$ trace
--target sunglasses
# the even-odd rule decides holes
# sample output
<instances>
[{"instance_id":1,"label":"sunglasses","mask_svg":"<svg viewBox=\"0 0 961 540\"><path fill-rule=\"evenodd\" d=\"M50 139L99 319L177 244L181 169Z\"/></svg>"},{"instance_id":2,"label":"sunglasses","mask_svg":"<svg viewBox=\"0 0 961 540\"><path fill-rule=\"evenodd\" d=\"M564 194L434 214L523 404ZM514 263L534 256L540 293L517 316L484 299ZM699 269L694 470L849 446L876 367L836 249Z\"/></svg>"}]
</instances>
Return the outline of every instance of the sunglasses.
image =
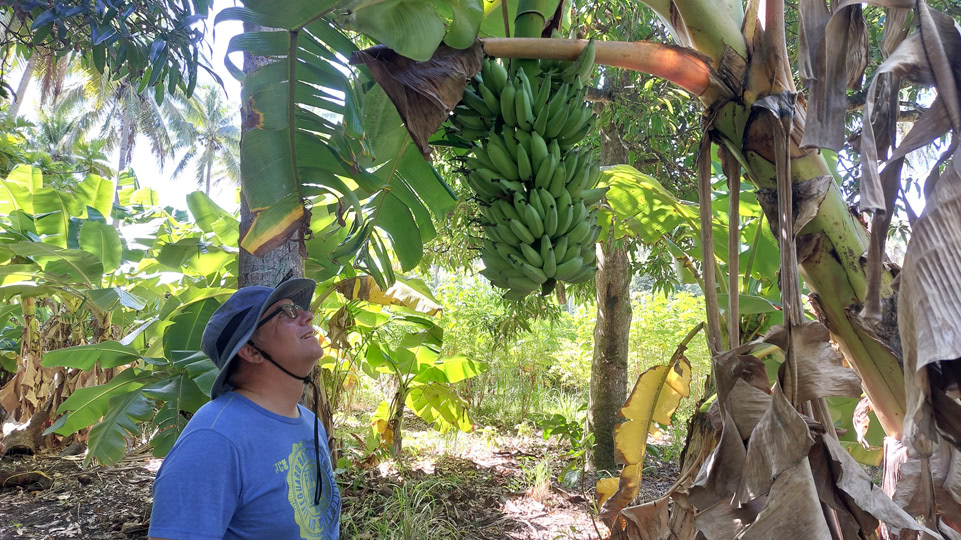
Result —
<instances>
[{"instance_id":1,"label":"sunglasses","mask_svg":"<svg viewBox=\"0 0 961 540\"><path fill-rule=\"evenodd\" d=\"M284 304L269 314L257 324L257 328L261 327L274 317L281 313L285 314L290 319L296 319L303 310L300 307L293 303L287 303L289 304Z\"/></svg>"}]
</instances>

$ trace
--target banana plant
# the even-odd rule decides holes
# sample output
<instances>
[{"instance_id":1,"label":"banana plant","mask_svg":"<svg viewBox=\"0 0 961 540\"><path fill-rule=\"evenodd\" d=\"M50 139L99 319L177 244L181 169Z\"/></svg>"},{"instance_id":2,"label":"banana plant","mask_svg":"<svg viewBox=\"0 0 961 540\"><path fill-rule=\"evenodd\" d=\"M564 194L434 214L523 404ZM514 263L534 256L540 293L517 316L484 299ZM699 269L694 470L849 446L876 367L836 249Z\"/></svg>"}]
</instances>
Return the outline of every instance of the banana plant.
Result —
<instances>
[{"instance_id":1,"label":"banana plant","mask_svg":"<svg viewBox=\"0 0 961 540\"><path fill-rule=\"evenodd\" d=\"M425 283L419 280L400 277L392 287L383 291L371 276L358 276L337 282L334 287L346 302L332 298L328 302L329 310L337 309L330 316L330 335L334 353L323 360L322 364L335 375L339 372L361 371L376 379L383 375L391 377L396 384L394 395L380 403L372 418L372 430L368 442L368 449L387 448L396 455L402 450L403 413L406 407L440 431L455 429L468 432L474 428L467 411L467 403L457 394L455 384L478 375L487 369L489 365L457 355L445 357L442 352L444 330L436 323L442 309Z\"/></svg>"},{"instance_id":2,"label":"banana plant","mask_svg":"<svg viewBox=\"0 0 961 540\"><path fill-rule=\"evenodd\" d=\"M422 258L424 244L436 234L431 220L443 215L455 202L454 192L411 143L397 112L379 87L373 86L365 70L352 68L345 60L357 49L340 27L352 28L391 44L415 60L426 60L441 41L458 48L472 44L485 11L480 0L445 0L438 11L426 3L391 1L370 3L292 0L279 9L274 1L248 0L243 7L229 8L219 13L216 22L235 20L273 29L247 32L232 39L227 52L242 51L272 60L249 75L226 59L227 68L242 82L246 130L241 146L243 196L254 215L253 223L240 239L240 247L260 256L301 226L308 226L317 240L309 250L321 280L335 276L352 257L386 288L393 274L389 250L395 254L403 272L412 269Z\"/></svg>"}]
</instances>

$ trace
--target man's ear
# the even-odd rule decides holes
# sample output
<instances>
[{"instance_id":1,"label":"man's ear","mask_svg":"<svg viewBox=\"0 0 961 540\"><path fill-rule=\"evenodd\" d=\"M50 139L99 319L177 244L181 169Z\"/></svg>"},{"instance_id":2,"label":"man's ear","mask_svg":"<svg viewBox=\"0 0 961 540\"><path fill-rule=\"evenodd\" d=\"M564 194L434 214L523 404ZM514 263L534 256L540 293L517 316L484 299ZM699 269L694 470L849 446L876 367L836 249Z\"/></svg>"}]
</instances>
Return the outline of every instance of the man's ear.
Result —
<instances>
[{"instance_id":1,"label":"man's ear","mask_svg":"<svg viewBox=\"0 0 961 540\"><path fill-rule=\"evenodd\" d=\"M263 363L263 358L255 348L248 343L246 343L238 350L237 355L241 357L244 360L253 363Z\"/></svg>"}]
</instances>

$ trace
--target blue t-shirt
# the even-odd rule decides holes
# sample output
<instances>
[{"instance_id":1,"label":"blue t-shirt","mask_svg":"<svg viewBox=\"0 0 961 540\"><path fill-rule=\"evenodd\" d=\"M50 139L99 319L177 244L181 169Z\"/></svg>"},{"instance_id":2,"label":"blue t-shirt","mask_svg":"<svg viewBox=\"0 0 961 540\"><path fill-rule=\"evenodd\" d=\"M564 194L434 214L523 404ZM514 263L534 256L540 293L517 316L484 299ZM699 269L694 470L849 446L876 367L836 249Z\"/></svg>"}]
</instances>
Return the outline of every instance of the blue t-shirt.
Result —
<instances>
[{"instance_id":1,"label":"blue t-shirt","mask_svg":"<svg viewBox=\"0 0 961 540\"><path fill-rule=\"evenodd\" d=\"M335 539L339 538L340 495L334 479L323 426L318 427L323 481L321 503L315 506L316 467L313 438L314 414L299 404L300 418L290 418L270 412L237 393L228 392L201 407L189 422L161 466L154 484L154 497L149 536L177 540L218 539Z\"/></svg>"}]
</instances>

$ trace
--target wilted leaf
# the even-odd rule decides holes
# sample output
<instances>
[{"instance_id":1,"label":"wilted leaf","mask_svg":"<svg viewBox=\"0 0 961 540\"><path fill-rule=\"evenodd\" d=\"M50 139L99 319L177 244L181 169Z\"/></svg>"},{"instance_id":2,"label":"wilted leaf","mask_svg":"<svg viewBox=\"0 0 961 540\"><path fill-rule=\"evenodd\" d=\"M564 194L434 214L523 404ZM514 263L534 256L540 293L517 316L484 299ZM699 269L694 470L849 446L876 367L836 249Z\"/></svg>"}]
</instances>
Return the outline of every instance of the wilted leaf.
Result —
<instances>
[{"instance_id":1,"label":"wilted leaf","mask_svg":"<svg viewBox=\"0 0 961 540\"><path fill-rule=\"evenodd\" d=\"M365 275L347 279L336 284L337 290L348 300L357 299L383 305L400 305L422 313L433 316L439 314L443 308L434 299L419 292L399 281L395 283L385 291L379 287L373 277Z\"/></svg>"},{"instance_id":2,"label":"wilted leaf","mask_svg":"<svg viewBox=\"0 0 961 540\"><path fill-rule=\"evenodd\" d=\"M669 500L667 496L662 498L639 505L626 508L619 514L623 518L624 530L622 536L612 536L612 538L625 538L629 540L670 540L676 538L671 529L669 519Z\"/></svg>"},{"instance_id":3,"label":"wilted leaf","mask_svg":"<svg viewBox=\"0 0 961 540\"><path fill-rule=\"evenodd\" d=\"M779 473L771 486L770 494L762 511L758 514L757 519L738 536L738 540L802 540L831 538L831 534L825 521L813 480L810 466L806 458L802 458L798 463Z\"/></svg>"},{"instance_id":4,"label":"wilted leaf","mask_svg":"<svg viewBox=\"0 0 961 540\"><path fill-rule=\"evenodd\" d=\"M604 503L600 515L609 522L636 497L639 491L648 435L656 428L655 422L665 425L671 424L671 418L681 399L689 395L692 372L689 360L677 354L673 366L665 365L654 366L641 374L620 413L627 420L614 428L615 460L626 467L621 471L618 491Z\"/></svg>"},{"instance_id":5,"label":"wilted leaf","mask_svg":"<svg viewBox=\"0 0 961 540\"><path fill-rule=\"evenodd\" d=\"M815 321L807 321L793 329L791 339L797 366L797 395L798 403L824 397L859 397L862 391L860 380L854 369L842 367L843 357L830 343L830 333L822 323ZM786 346L786 329L782 326L777 326L765 337L765 341L776 345L784 350ZM792 395L791 389L785 384L785 394Z\"/></svg>"},{"instance_id":6,"label":"wilted leaf","mask_svg":"<svg viewBox=\"0 0 961 540\"><path fill-rule=\"evenodd\" d=\"M468 80L480 71L483 55L482 48L478 42L466 49L453 49L444 45L438 47L432 58L424 62L418 62L405 57L384 46L377 46L353 53L350 60L352 64L367 64L375 80L386 92L404 121L408 131L425 158L429 158L430 152L428 138L436 132L462 98Z\"/></svg>"},{"instance_id":7,"label":"wilted leaf","mask_svg":"<svg viewBox=\"0 0 961 540\"><path fill-rule=\"evenodd\" d=\"M752 433L748 445L743 470L743 476L735 499L742 504L768 493L773 481L784 471L796 466L805 459L813 440L810 435L808 425L788 401L779 385L775 385L771 405Z\"/></svg>"},{"instance_id":8,"label":"wilted leaf","mask_svg":"<svg viewBox=\"0 0 961 540\"><path fill-rule=\"evenodd\" d=\"M865 396L860 400L853 413L853 423L856 433L858 442L867 449L870 445L865 438L870 424L870 419L869 414L872 410L870 400Z\"/></svg>"}]
</instances>

